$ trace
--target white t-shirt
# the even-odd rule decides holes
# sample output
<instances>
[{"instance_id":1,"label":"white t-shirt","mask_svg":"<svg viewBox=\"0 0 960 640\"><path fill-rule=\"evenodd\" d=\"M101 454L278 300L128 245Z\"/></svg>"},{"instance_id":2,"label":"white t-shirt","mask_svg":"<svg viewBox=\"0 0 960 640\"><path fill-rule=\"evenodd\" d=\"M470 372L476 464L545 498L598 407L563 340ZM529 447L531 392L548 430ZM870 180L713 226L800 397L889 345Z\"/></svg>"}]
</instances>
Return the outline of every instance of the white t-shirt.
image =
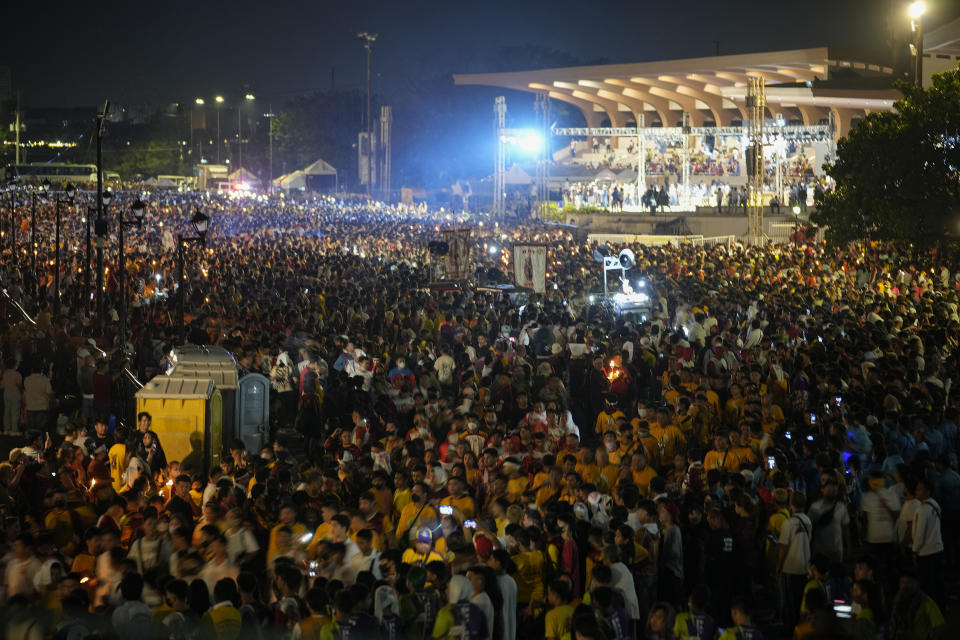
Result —
<instances>
[{"instance_id":1,"label":"white t-shirt","mask_svg":"<svg viewBox=\"0 0 960 640\"><path fill-rule=\"evenodd\" d=\"M942 552L944 548L941 531L941 508L934 499L929 498L919 503L913 519L913 540L912 549L918 556L923 557Z\"/></svg>"},{"instance_id":2,"label":"white t-shirt","mask_svg":"<svg viewBox=\"0 0 960 640\"><path fill-rule=\"evenodd\" d=\"M32 556L25 560L20 560L11 555L5 569L5 578L6 594L8 598L15 595L21 595L30 596L35 593L34 577L41 570L41 564L37 558Z\"/></svg>"},{"instance_id":3,"label":"white t-shirt","mask_svg":"<svg viewBox=\"0 0 960 640\"><path fill-rule=\"evenodd\" d=\"M912 524L917 510L919 506L919 501L914 498L909 498L904 502L896 523L897 539L902 542L906 540L908 536L912 533Z\"/></svg>"},{"instance_id":4,"label":"white t-shirt","mask_svg":"<svg viewBox=\"0 0 960 640\"><path fill-rule=\"evenodd\" d=\"M880 490L866 492L863 496L862 509L866 515L866 527L865 538L868 543L879 544L893 543L897 541L896 526L896 514L900 507L899 501L894 492L889 487Z\"/></svg>"},{"instance_id":5,"label":"white t-shirt","mask_svg":"<svg viewBox=\"0 0 960 640\"><path fill-rule=\"evenodd\" d=\"M627 616L631 619L635 620L639 619L640 615L639 604L632 575L626 565L621 562L618 562L610 567L612 576L611 586L620 591L624 599Z\"/></svg>"},{"instance_id":6,"label":"white t-shirt","mask_svg":"<svg viewBox=\"0 0 960 640\"><path fill-rule=\"evenodd\" d=\"M517 586L515 581L510 575L498 575L497 578L498 587L503 601L502 609L503 615L503 640L516 640L516 630Z\"/></svg>"},{"instance_id":7,"label":"white t-shirt","mask_svg":"<svg viewBox=\"0 0 960 640\"><path fill-rule=\"evenodd\" d=\"M245 527L232 533L228 532L226 535L227 543L227 553L232 562L236 563L241 556L246 553L255 553L259 550L259 546L253 533Z\"/></svg>"},{"instance_id":8,"label":"white t-shirt","mask_svg":"<svg viewBox=\"0 0 960 640\"><path fill-rule=\"evenodd\" d=\"M779 544L786 545L787 550L782 569L783 573L791 575L807 575L809 569L810 555L810 542L812 531L812 524L807 514L794 514L783 523L780 533Z\"/></svg>"},{"instance_id":9,"label":"white t-shirt","mask_svg":"<svg viewBox=\"0 0 960 640\"><path fill-rule=\"evenodd\" d=\"M439 357L434 365L434 369L437 373L438 381L442 384L446 385L452 383L452 375L455 368L455 361L451 356L444 354Z\"/></svg>"}]
</instances>

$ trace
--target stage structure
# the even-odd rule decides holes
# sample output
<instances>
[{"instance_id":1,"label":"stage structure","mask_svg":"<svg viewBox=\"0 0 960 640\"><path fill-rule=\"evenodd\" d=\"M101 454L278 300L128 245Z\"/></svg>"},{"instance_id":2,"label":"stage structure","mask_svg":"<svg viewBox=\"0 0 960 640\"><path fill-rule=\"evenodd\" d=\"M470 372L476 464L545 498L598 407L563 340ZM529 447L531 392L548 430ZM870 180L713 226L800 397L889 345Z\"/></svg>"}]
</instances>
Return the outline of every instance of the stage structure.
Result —
<instances>
[{"instance_id":1,"label":"stage structure","mask_svg":"<svg viewBox=\"0 0 960 640\"><path fill-rule=\"evenodd\" d=\"M763 229L763 190L765 174L764 153L764 131L766 103L763 78L751 77L749 89L746 99L746 106L750 110L749 129L750 138L746 156L749 194L748 199L748 219L747 242L754 245L765 244L766 238Z\"/></svg>"},{"instance_id":2,"label":"stage structure","mask_svg":"<svg viewBox=\"0 0 960 640\"><path fill-rule=\"evenodd\" d=\"M538 213L539 219L544 220L548 217L549 189L549 164L551 159L550 128L550 97L546 91L538 91L534 103L538 126L538 134L540 138L540 147L537 160L536 187L537 194L535 209Z\"/></svg>"},{"instance_id":3,"label":"stage structure","mask_svg":"<svg viewBox=\"0 0 960 640\"><path fill-rule=\"evenodd\" d=\"M716 139L734 138L740 141L741 157L747 159L747 150L752 141L752 120L747 121L745 126L708 126L650 127L644 126L645 114L638 114L638 127L551 127L550 132L553 136L616 138L635 138L637 142L637 178L636 187L640 195L647 189L646 181L647 177L645 157L649 142L677 144L681 145L681 154L686 160L682 169L682 189L681 196L688 199L682 204L688 204L690 189L690 169L689 164L692 145L691 140L700 137L711 136ZM764 146L773 146L775 150L771 157L782 160L783 150L777 150L788 142L803 143L819 142L828 144L828 155L835 158L835 125L831 116L826 124L806 125L786 125L779 113L773 127L760 126L760 138ZM782 168L778 160L775 173L778 199L783 196ZM690 114L684 111L681 124L690 123Z\"/></svg>"}]
</instances>

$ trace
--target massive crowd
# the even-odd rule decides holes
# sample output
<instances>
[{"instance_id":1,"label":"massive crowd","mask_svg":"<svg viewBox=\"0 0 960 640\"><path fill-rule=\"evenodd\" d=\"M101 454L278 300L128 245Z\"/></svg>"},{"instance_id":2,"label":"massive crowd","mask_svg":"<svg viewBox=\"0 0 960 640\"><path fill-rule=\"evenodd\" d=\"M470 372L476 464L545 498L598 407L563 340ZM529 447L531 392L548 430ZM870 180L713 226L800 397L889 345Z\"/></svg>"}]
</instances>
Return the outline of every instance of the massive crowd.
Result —
<instances>
[{"instance_id":1,"label":"massive crowd","mask_svg":"<svg viewBox=\"0 0 960 640\"><path fill-rule=\"evenodd\" d=\"M36 273L28 258L30 201L16 207L18 255L4 236L3 429L15 446L0 467L4 626L8 638L506 638L593 639L944 638L950 579L956 576L960 486L957 470L958 263L953 255L905 253L889 246L635 247L637 264L627 277L645 280L653 301L649 321L636 325L587 311L602 277L590 246L562 227L471 222L477 266L509 270L508 246L523 239L548 246L546 290L523 304L489 290L430 288L442 267L428 249L441 226L465 222L357 202L127 193L111 206L111 221L139 194L149 206L143 225L128 231L129 345L118 344L115 242L107 240L106 332L100 336L83 283L85 207L64 217L60 315L53 315L53 206L39 204ZM132 415L128 370L143 379L160 374L177 339L171 287L176 273L173 239L198 205L213 219L206 245L187 248L189 341L231 350L240 370L270 377L273 433L260 451L227 441L220 466L207 469L167 458L148 414Z\"/></svg>"}]
</instances>

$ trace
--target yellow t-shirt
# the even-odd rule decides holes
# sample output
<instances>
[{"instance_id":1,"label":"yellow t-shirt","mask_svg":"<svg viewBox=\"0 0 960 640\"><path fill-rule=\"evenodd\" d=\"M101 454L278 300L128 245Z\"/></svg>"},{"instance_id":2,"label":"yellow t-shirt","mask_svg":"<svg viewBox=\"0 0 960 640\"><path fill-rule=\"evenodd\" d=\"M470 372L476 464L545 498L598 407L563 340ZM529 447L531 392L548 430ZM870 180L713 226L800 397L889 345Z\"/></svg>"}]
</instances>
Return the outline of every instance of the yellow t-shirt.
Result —
<instances>
[{"instance_id":1,"label":"yellow t-shirt","mask_svg":"<svg viewBox=\"0 0 960 640\"><path fill-rule=\"evenodd\" d=\"M126 452L126 445L122 443L116 443L108 450L108 459L113 487L115 492L119 493L124 488L123 475L126 469L124 465Z\"/></svg>"},{"instance_id":2,"label":"yellow t-shirt","mask_svg":"<svg viewBox=\"0 0 960 640\"><path fill-rule=\"evenodd\" d=\"M267 556L267 560L268 566L271 566L274 559L280 552L277 541L277 534L279 530L283 525L278 524L271 529L268 545ZM291 542L291 546L296 546L307 531L306 525L300 523L296 523L290 527L292 533Z\"/></svg>"},{"instance_id":3,"label":"yellow t-shirt","mask_svg":"<svg viewBox=\"0 0 960 640\"><path fill-rule=\"evenodd\" d=\"M440 501L442 505L448 505L460 510L462 512L465 519L474 519L475 511L474 499L467 495L462 497L456 498L449 496Z\"/></svg>"},{"instance_id":4,"label":"yellow t-shirt","mask_svg":"<svg viewBox=\"0 0 960 640\"><path fill-rule=\"evenodd\" d=\"M514 503L521 501L524 493L527 489L529 485L529 477L520 475L516 478L509 478L507 485L507 496L509 501Z\"/></svg>"},{"instance_id":5,"label":"yellow t-shirt","mask_svg":"<svg viewBox=\"0 0 960 640\"><path fill-rule=\"evenodd\" d=\"M544 558L541 550L517 553L512 558L516 566L516 572L512 575L517 584L517 602L527 604L534 600L538 601L543 600L544 594L543 574Z\"/></svg>"},{"instance_id":6,"label":"yellow t-shirt","mask_svg":"<svg viewBox=\"0 0 960 640\"><path fill-rule=\"evenodd\" d=\"M650 481L659 474L649 465L646 465L643 470L639 471L632 470L632 476L634 484L636 485L642 495L646 495L649 490Z\"/></svg>"},{"instance_id":7,"label":"yellow t-shirt","mask_svg":"<svg viewBox=\"0 0 960 640\"><path fill-rule=\"evenodd\" d=\"M549 640L560 640L564 635L569 633L574 609L570 604L563 604L548 611L545 617L545 638Z\"/></svg>"},{"instance_id":8,"label":"yellow t-shirt","mask_svg":"<svg viewBox=\"0 0 960 640\"><path fill-rule=\"evenodd\" d=\"M420 512L420 504L410 502L401 511L396 530L396 534L398 537L406 532L409 536L409 529L413 528L424 522L437 519L437 513L431 505L425 505ZM415 516L418 522L414 523ZM418 518L417 515L418 510L420 514Z\"/></svg>"},{"instance_id":9,"label":"yellow t-shirt","mask_svg":"<svg viewBox=\"0 0 960 640\"><path fill-rule=\"evenodd\" d=\"M617 410L612 413L612 414L605 411L602 411L598 414L595 426L595 430L596 434L601 435L614 429L618 419L625 418L624 412Z\"/></svg>"},{"instance_id":10,"label":"yellow t-shirt","mask_svg":"<svg viewBox=\"0 0 960 640\"><path fill-rule=\"evenodd\" d=\"M408 488L397 492L393 496L393 509L396 514L402 513L404 507L411 503L412 490Z\"/></svg>"},{"instance_id":11,"label":"yellow t-shirt","mask_svg":"<svg viewBox=\"0 0 960 640\"><path fill-rule=\"evenodd\" d=\"M721 452L716 450L709 450L704 457L703 465L704 469L708 471L713 469L724 470L731 472L738 472L740 465L740 461L737 455L732 451Z\"/></svg>"},{"instance_id":12,"label":"yellow t-shirt","mask_svg":"<svg viewBox=\"0 0 960 640\"><path fill-rule=\"evenodd\" d=\"M586 483L596 484L600 477L600 468L594 463L586 464L580 463L576 465L575 469L580 475Z\"/></svg>"}]
</instances>

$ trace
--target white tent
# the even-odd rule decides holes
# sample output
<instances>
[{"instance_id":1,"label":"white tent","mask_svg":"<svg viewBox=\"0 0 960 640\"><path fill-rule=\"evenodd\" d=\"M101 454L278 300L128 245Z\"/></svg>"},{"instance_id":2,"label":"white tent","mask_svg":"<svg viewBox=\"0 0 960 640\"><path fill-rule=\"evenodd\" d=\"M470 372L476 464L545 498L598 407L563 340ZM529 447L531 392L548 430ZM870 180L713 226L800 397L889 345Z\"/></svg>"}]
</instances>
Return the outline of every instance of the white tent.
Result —
<instances>
[{"instance_id":1,"label":"white tent","mask_svg":"<svg viewBox=\"0 0 960 640\"><path fill-rule=\"evenodd\" d=\"M604 169L598 173L594 176L594 180L598 182L611 182L616 181L617 177L615 173L609 169Z\"/></svg>"},{"instance_id":2,"label":"white tent","mask_svg":"<svg viewBox=\"0 0 960 640\"><path fill-rule=\"evenodd\" d=\"M318 159L314 163L295 173L302 173L305 181L305 188L310 191L320 192L325 191L336 191L338 187L338 176L337 169L322 159Z\"/></svg>"},{"instance_id":3,"label":"white tent","mask_svg":"<svg viewBox=\"0 0 960 640\"><path fill-rule=\"evenodd\" d=\"M337 175L337 169L322 159L319 159L301 171L305 174L313 176L328 175Z\"/></svg>"},{"instance_id":4,"label":"white tent","mask_svg":"<svg viewBox=\"0 0 960 640\"><path fill-rule=\"evenodd\" d=\"M306 174L301 170L297 170L297 171L284 175L274 180L274 185L286 191L293 190L306 190Z\"/></svg>"},{"instance_id":5,"label":"white tent","mask_svg":"<svg viewBox=\"0 0 960 640\"><path fill-rule=\"evenodd\" d=\"M514 164L504 173L504 183L510 185L530 185L532 182L530 175L525 172L519 165Z\"/></svg>"}]
</instances>

